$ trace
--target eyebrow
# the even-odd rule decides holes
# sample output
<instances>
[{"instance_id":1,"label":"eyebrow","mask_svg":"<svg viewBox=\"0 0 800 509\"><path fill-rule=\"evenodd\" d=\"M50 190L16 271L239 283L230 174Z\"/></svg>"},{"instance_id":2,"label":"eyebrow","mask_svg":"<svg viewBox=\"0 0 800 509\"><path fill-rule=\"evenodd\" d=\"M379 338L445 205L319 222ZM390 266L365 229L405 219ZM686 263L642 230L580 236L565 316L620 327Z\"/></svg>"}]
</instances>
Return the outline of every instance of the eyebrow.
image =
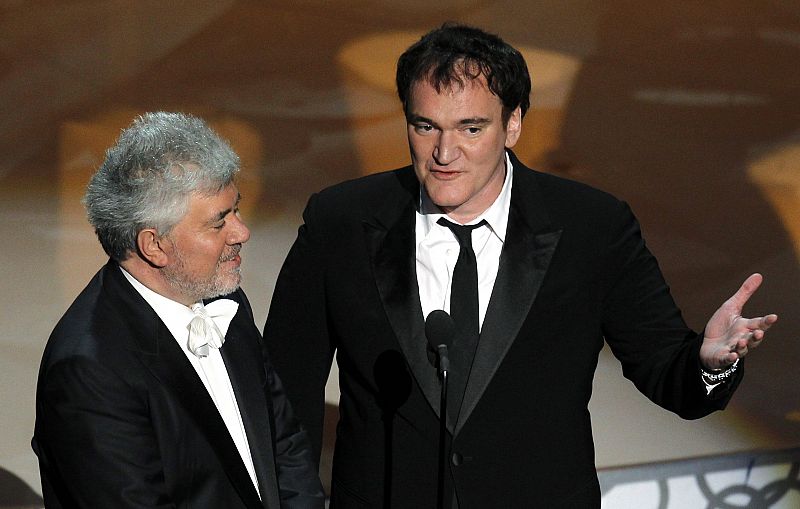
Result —
<instances>
[{"instance_id":1,"label":"eyebrow","mask_svg":"<svg viewBox=\"0 0 800 509\"><path fill-rule=\"evenodd\" d=\"M467 125L485 125L490 123L492 121L488 118L480 117L473 117L459 120L457 124L462 126ZM426 123L438 127L437 123L430 119L420 115L416 115L412 114L407 117L407 123Z\"/></svg>"},{"instance_id":2,"label":"eyebrow","mask_svg":"<svg viewBox=\"0 0 800 509\"><path fill-rule=\"evenodd\" d=\"M420 115L411 114L407 116L407 122L410 123L418 123L423 122L421 123L435 124L431 119L424 117Z\"/></svg>"},{"instance_id":3,"label":"eyebrow","mask_svg":"<svg viewBox=\"0 0 800 509\"><path fill-rule=\"evenodd\" d=\"M459 125L484 125L490 123L491 121L490 119L481 117L474 117L472 118L463 119L459 121Z\"/></svg>"},{"instance_id":4,"label":"eyebrow","mask_svg":"<svg viewBox=\"0 0 800 509\"><path fill-rule=\"evenodd\" d=\"M219 212L214 216L213 216L209 222L209 224L213 224L218 222L222 220L230 213L237 208L241 200L241 194L237 192L237 198L234 207L223 210Z\"/></svg>"}]
</instances>

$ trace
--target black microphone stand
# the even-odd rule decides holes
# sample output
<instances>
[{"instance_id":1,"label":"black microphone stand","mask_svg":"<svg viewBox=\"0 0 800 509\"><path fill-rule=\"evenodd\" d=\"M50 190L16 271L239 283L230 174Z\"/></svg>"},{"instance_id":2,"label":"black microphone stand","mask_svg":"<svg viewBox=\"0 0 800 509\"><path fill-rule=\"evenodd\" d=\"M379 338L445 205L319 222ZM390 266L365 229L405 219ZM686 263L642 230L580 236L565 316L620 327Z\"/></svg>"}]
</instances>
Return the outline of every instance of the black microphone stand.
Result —
<instances>
[{"instance_id":1,"label":"black microphone stand","mask_svg":"<svg viewBox=\"0 0 800 509\"><path fill-rule=\"evenodd\" d=\"M447 408L448 376L449 367L448 346L453 344L456 333L455 325L449 314L442 310L433 310L426 319L425 332L429 345L438 357L438 373L441 380L440 410L439 451L438 466L437 509L444 509L446 464L447 429L446 425L448 412Z\"/></svg>"},{"instance_id":2,"label":"black microphone stand","mask_svg":"<svg viewBox=\"0 0 800 509\"><path fill-rule=\"evenodd\" d=\"M446 427L447 413L447 386L449 365L447 353L446 354L447 347L443 345L439 347L439 372L442 384L440 398L440 418L439 441L438 475L437 498L437 509L444 509L444 487L446 456L446 447L445 449L447 431ZM444 355L442 355L441 349L444 349Z\"/></svg>"}]
</instances>

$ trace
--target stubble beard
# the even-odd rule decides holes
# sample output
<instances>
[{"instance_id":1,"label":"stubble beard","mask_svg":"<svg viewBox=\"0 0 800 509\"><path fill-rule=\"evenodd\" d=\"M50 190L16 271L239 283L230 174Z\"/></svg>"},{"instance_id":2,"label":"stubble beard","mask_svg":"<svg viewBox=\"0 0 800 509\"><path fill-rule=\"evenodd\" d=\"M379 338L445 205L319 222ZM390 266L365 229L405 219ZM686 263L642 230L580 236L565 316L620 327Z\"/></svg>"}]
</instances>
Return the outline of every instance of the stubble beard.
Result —
<instances>
[{"instance_id":1,"label":"stubble beard","mask_svg":"<svg viewBox=\"0 0 800 509\"><path fill-rule=\"evenodd\" d=\"M186 296L195 301L208 299L232 293L239 288L241 281L240 266L226 271L222 268L223 263L232 260L239 252L241 245L226 250L217 262L213 275L205 279L199 279L191 275L187 269L187 265L181 251L175 250L175 264L162 269L164 278L178 294Z\"/></svg>"}]
</instances>

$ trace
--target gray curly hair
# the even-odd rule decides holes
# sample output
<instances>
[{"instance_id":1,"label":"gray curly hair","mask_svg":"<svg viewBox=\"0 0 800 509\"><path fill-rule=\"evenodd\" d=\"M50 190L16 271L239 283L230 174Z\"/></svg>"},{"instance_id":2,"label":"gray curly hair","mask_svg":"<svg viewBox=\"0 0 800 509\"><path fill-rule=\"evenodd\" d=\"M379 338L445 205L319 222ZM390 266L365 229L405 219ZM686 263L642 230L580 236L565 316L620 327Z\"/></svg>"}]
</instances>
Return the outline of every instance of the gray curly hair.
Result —
<instances>
[{"instance_id":1,"label":"gray curly hair","mask_svg":"<svg viewBox=\"0 0 800 509\"><path fill-rule=\"evenodd\" d=\"M239 169L239 158L226 141L221 138L200 119L184 113L150 112L139 117L127 128L123 130L115 145L107 150L104 162L91 178L83 199L89 221L93 227L104 250L114 260L123 261L136 251L136 237L143 228L155 228L160 235L168 234L187 212L190 195L196 193L207 195L216 194L232 182Z\"/></svg>"}]
</instances>

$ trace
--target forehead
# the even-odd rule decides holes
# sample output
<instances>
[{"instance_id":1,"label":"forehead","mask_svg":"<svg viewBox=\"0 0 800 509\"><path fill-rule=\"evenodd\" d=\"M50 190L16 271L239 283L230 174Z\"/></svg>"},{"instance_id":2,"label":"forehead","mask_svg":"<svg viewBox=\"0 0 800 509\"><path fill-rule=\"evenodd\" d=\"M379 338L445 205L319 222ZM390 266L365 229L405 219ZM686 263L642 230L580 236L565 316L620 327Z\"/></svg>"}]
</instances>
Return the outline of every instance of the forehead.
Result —
<instances>
[{"instance_id":1,"label":"forehead","mask_svg":"<svg viewBox=\"0 0 800 509\"><path fill-rule=\"evenodd\" d=\"M222 213L233 209L239 200L239 194L238 189L235 184L231 183L219 191L210 193L194 192L189 195L187 213L184 219L203 221L216 218Z\"/></svg>"},{"instance_id":2,"label":"forehead","mask_svg":"<svg viewBox=\"0 0 800 509\"><path fill-rule=\"evenodd\" d=\"M430 118L429 116L471 118L476 116L492 118L501 114L502 110L502 104L500 100L488 87L484 77L480 76L474 79L462 79L461 83L455 81L438 89L428 80L420 80L413 83L410 90L408 106L408 114L422 116Z\"/></svg>"}]
</instances>

